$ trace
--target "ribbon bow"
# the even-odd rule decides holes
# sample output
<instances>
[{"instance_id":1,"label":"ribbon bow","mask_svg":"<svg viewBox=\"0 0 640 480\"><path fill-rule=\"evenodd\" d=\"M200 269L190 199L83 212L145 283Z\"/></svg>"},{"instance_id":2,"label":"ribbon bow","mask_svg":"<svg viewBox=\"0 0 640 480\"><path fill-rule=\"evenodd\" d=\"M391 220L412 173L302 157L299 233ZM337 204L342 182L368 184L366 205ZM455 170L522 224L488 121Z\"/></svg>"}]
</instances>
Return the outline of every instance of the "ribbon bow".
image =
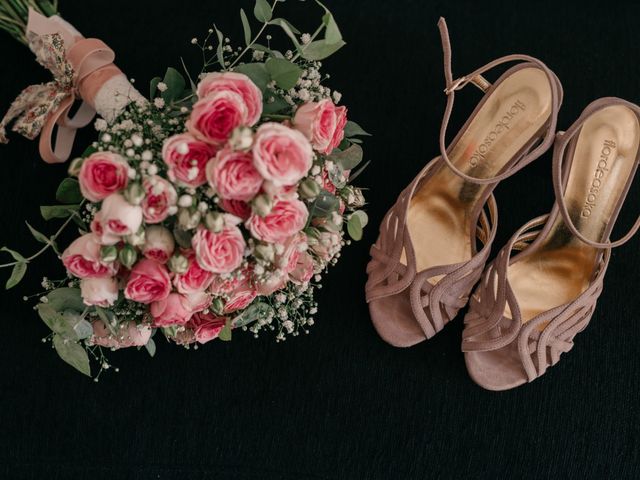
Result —
<instances>
[{"instance_id":1,"label":"ribbon bow","mask_svg":"<svg viewBox=\"0 0 640 480\"><path fill-rule=\"evenodd\" d=\"M86 126L96 114L91 98L83 98L81 91L95 92L95 83L102 84L118 69L112 63L116 55L108 46L98 39L86 39L75 32L68 32L61 20L55 24L58 31L38 34L33 31L31 24L41 31L51 29L52 24L45 17L33 16L31 11L27 35L29 46L36 56L37 61L53 73L53 81L44 84L32 85L24 89L12 103L6 115L0 122L0 143L8 143L5 127L15 119L12 130L30 139L40 136L39 148L42 159L49 163L62 163L69 158L77 129ZM77 98L84 100L75 115L69 118L69 111ZM57 125L55 148L52 147L53 128ZM91 76L96 80L92 82L82 82ZM76 33L75 37L69 33Z\"/></svg>"}]
</instances>

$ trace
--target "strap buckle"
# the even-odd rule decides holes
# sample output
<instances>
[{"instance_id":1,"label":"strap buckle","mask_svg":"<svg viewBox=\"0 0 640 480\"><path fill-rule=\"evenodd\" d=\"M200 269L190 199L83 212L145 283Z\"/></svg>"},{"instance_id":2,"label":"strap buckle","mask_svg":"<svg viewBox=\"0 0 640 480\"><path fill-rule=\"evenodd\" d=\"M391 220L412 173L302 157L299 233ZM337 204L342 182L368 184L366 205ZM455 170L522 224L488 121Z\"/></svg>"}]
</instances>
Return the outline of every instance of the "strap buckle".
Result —
<instances>
[{"instance_id":1,"label":"strap buckle","mask_svg":"<svg viewBox=\"0 0 640 480\"><path fill-rule=\"evenodd\" d=\"M444 89L444 94L449 95L453 92L459 90L465 86L468 81L467 77L463 76L453 81L449 86Z\"/></svg>"}]
</instances>

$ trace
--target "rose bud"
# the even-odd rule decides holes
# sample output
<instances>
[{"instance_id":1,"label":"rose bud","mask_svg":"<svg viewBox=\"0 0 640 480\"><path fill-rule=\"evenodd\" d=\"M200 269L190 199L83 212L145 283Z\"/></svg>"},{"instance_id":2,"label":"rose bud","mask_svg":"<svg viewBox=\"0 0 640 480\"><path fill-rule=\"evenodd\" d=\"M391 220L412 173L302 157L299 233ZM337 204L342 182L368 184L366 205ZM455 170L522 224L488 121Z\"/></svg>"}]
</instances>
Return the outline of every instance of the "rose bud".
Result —
<instances>
[{"instance_id":1,"label":"rose bud","mask_svg":"<svg viewBox=\"0 0 640 480\"><path fill-rule=\"evenodd\" d=\"M308 178L301 183L298 189L300 196L304 199L313 199L317 197L321 190L320 186L314 179Z\"/></svg>"},{"instance_id":2,"label":"rose bud","mask_svg":"<svg viewBox=\"0 0 640 480\"><path fill-rule=\"evenodd\" d=\"M81 295L84 304L90 306L96 305L102 307L107 307L114 304L118 297L118 285L116 279L112 277L105 277L101 278L83 278L80 283Z\"/></svg>"},{"instance_id":3,"label":"rose bud","mask_svg":"<svg viewBox=\"0 0 640 480\"><path fill-rule=\"evenodd\" d=\"M148 227L147 228L145 234L145 242L142 248L142 252L145 257L160 263L166 263L172 255L175 248L175 242L172 233L166 228L160 225L153 225Z\"/></svg>"},{"instance_id":4,"label":"rose bud","mask_svg":"<svg viewBox=\"0 0 640 480\"><path fill-rule=\"evenodd\" d=\"M142 186L138 183L130 183L124 191L124 196L127 201L133 205L140 205L144 199L145 195L145 192Z\"/></svg>"},{"instance_id":5,"label":"rose bud","mask_svg":"<svg viewBox=\"0 0 640 480\"><path fill-rule=\"evenodd\" d=\"M83 163L85 159L81 157L79 157L72 160L69 167L68 172L70 176L77 177L79 174Z\"/></svg>"},{"instance_id":6,"label":"rose bud","mask_svg":"<svg viewBox=\"0 0 640 480\"><path fill-rule=\"evenodd\" d=\"M188 258L183 255L179 254L175 254L168 260L167 264L169 268L173 273L180 274L186 273L189 267L189 262Z\"/></svg>"},{"instance_id":7,"label":"rose bud","mask_svg":"<svg viewBox=\"0 0 640 480\"><path fill-rule=\"evenodd\" d=\"M225 222L223 214L219 212L209 212L205 217L205 224L208 229L215 233L220 232L224 227Z\"/></svg>"},{"instance_id":8,"label":"rose bud","mask_svg":"<svg viewBox=\"0 0 640 480\"><path fill-rule=\"evenodd\" d=\"M237 151L240 150L245 151L251 148L253 141L253 132L251 128L246 127L242 126L235 129L232 134L229 142L232 149Z\"/></svg>"},{"instance_id":9,"label":"rose bud","mask_svg":"<svg viewBox=\"0 0 640 480\"><path fill-rule=\"evenodd\" d=\"M219 297L215 297L212 301L210 307L210 309L214 311L216 314L220 314L223 312L224 308L224 301Z\"/></svg>"},{"instance_id":10,"label":"rose bud","mask_svg":"<svg viewBox=\"0 0 640 480\"><path fill-rule=\"evenodd\" d=\"M102 202L100 213L102 226L106 234L117 236L121 236L130 235L138 230L142 222L143 215L141 207L132 205L121 195L116 193L109 196Z\"/></svg>"},{"instance_id":11,"label":"rose bud","mask_svg":"<svg viewBox=\"0 0 640 480\"><path fill-rule=\"evenodd\" d=\"M193 210L186 208L181 208L178 213L178 223L183 230L190 230L195 228L199 225L201 218L201 213L197 209Z\"/></svg>"},{"instance_id":12,"label":"rose bud","mask_svg":"<svg viewBox=\"0 0 640 480\"><path fill-rule=\"evenodd\" d=\"M265 217L270 213L273 206L273 199L267 195L261 194L254 198L251 204L254 212L261 217Z\"/></svg>"},{"instance_id":13,"label":"rose bud","mask_svg":"<svg viewBox=\"0 0 640 480\"><path fill-rule=\"evenodd\" d=\"M100 257L102 262L110 263L115 261L118 256L118 251L115 245L110 245L106 246L103 246L100 251Z\"/></svg>"},{"instance_id":14,"label":"rose bud","mask_svg":"<svg viewBox=\"0 0 640 480\"><path fill-rule=\"evenodd\" d=\"M126 245L119 251L119 259L121 264L127 268L131 268L135 263L137 259L137 253L134 247L130 245Z\"/></svg>"},{"instance_id":15,"label":"rose bud","mask_svg":"<svg viewBox=\"0 0 640 480\"><path fill-rule=\"evenodd\" d=\"M145 231L143 227L140 227L137 232L131 235L127 235L124 240L129 244L135 246L140 246L144 244L145 242Z\"/></svg>"},{"instance_id":16,"label":"rose bud","mask_svg":"<svg viewBox=\"0 0 640 480\"><path fill-rule=\"evenodd\" d=\"M275 256L275 252L274 248L272 244L260 243L255 246L254 251L254 255L258 258L270 263L274 261Z\"/></svg>"}]
</instances>

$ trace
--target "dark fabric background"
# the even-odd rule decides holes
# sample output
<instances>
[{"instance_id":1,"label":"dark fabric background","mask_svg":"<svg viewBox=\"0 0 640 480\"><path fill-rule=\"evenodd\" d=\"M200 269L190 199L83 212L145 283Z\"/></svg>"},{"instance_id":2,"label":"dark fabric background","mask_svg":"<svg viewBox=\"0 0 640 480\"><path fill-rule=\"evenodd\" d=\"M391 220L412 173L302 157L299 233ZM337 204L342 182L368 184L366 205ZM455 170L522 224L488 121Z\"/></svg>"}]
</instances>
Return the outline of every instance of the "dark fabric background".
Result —
<instances>
[{"instance_id":1,"label":"dark fabric background","mask_svg":"<svg viewBox=\"0 0 640 480\"><path fill-rule=\"evenodd\" d=\"M461 316L434 339L404 351L381 342L371 325L363 295L368 249L377 234L377 224L402 188L437 151L437 133L444 106L442 60L436 21L446 15L452 35L454 76L460 76L498 56L524 52L541 58L558 74L567 92L558 125L566 129L591 100L608 94L640 101L638 56L640 5L601 2L596 6L561 3L327 0L349 44L326 64L331 85L342 92L351 116L375 135L364 146L372 165L359 182L369 188L371 225L363 241L346 249L339 265L331 271L320 294L321 310L311 334L278 344L269 336L235 335L231 343L216 342L194 352L176 348L159 338L156 359L134 349L110 354L120 372L107 374L96 384L64 365L41 339L48 331L21 296L36 291L42 275L62 274L58 260L50 255L30 267L29 280L3 296L0 341L0 478L269 479L639 478L640 392L637 273L640 266L639 239L614 252L601 302L587 331L579 335L575 349L541 379L513 391L491 394L469 380L460 351ZM253 1L61 1L62 13L86 35L102 38L118 53L118 63L146 94L149 80L170 65L178 67L181 54L192 69L199 68L198 51L188 43L214 23L241 42L238 7L251 11ZM37 156L37 144L12 135L11 144L0 148L2 206L0 244L28 251L38 248L22 221L28 219L44 230L37 206L50 203L66 167L45 165ZM497 188L500 222L495 248L499 248L519 225L551 207L550 154ZM0 109L4 110L23 87L48 78L25 48L1 35ZM314 30L321 10L292 0L280 6L283 15L305 31ZM452 131L466 118L480 95L470 91L458 96ZM621 220L629 225L637 213L637 203L631 201ZM78 152L96 135L91 128L79 135Z\"/></svg>"}]
</instances>

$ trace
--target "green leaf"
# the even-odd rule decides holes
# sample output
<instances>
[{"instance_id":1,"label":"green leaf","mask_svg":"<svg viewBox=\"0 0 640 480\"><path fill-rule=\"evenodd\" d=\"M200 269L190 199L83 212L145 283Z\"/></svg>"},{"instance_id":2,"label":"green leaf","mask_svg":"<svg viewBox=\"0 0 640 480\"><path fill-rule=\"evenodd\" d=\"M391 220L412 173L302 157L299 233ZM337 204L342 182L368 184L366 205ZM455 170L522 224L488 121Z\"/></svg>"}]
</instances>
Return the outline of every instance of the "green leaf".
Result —
<instances>
[{"instance_id":1,"label":"green leaf","mask_svg":"<svg viewBox=\"0 0 640 480\"><path fill-rule=\"evenodd\" d=\"M78 180L71 178L64 178L58 187L56 193L56 199L60 202L66 204L75 204L81 202L84 198L81 192Z\"/></svg>"},{"instance_id":2,"label":"green leaf","mask_svg":"<svg viewBox=\"0 0 640 480\"><path fill-rule=\"evenodd\" d=\"M331 13L326 13L323 18L323 22L326 26L325 33L325 40L330 44L335 44L342 41L342 35L334 18Z\"/></svg>"},{"instance_id":3,"label":"green leaf","mask_svg":"<svg viewBox=\"0 0 640 480\"><path fill-rule=\"evenodd\" d=\"M94 307L100 319L113 336L117 333L112 323L115 318L115 314L111 311L98 306Z\"/></svg>"},{"instance_id":4,"label":"green leaf","mask_svg":"<svg viewBox=\"0 0 640 480\"><path fill-rule=\"evenodd\" d=\"M302 73L302 69L297 65L285 59L269 58L265 64L266 67L271 77L276 83L279 88L286 90L293 88L296 84Z\"/></svg>"},{"instance_id":5,"label":"green leaf","mask_svg":"<svg viewBox=\"0 0 640 480\"><path fill-rule=\"evenodd\" d=\"M148 97L152 100L154 99L157 92L157 85L163 80L159 77L154 77L150 82L150 92L149 90L150 96Z\"/></svg>"},{"instance_id":6,"label":"green leaf","mask_svg":"<svg viewBox=\"0 0 640 480\"><path fill-rule=\"evenodd\" d=\"M55 205L51 206L41 206L40 210L42 217L46 220L50 220L56 218L66 218L79 210L80 205Z\"/></svg>"},{"instance_id":7,"label":"green leaf","mask_svg":"<svg viewBox=\"0 0 640 480\"><path fill-rule=\"evenodd\" d=\"M274 114L290 110L292 106L281 97L274 94L267 93L265 96L265 101L263 104L263 115L267 116L270 114ZM275 98L274 99L273 103L266 100L271 97Z\"/></svg>"},{"instance_id":8,"label":"green leaf","mask_svg":"<svg viewBox=\"0 0 640 480\"><path fill-rule=\"evenodd\" d=\"M234 318L231 325L235 328L239 328L248 325L261 318L265 318L273 310L267 303L261 302L254 302L241 313Z\"/></svg>"},{"instance_id":9,"label":"green leaf","mask_svg":"<svg viewBox=\"0 0 640 480\"><path fill-rule=\"evenodd\" d=\"M328 156L328 160L331 160L342 167L345 170L351 170L361 163L363 156L363 152L362 148L358 145L352 145L352 146L343 151L336 151Z\"/></svg>"},{"instance_id":10,"label":"green leaf","mask_svg":"<svg viewBox=\"0 0 640 480\"><path fill-rule=\"evenodd\" d=\"M84 319L80 319L73 327L73 331L74 331L77 338L79 340L85 339L91 337L93 334L93 328L90 322Z\"/></svg>"},{"instance_id":11,"label":"green leaf","mask_svg":"<svg viewBox=\"0 0 640 480\"><path fill-rule=\"evenodd\" d=\"M355 122L351 121L347 121L344 130L344 134L346 138L357 136L372 136Z\"/></svg>"},{"instance_id":12,"label":"green leaf","mask_svg":"<svg viewBox=\"0 0 640 480\"><path fill-rule=\"evenodd\" d=\"M148 342L144 345L147 351L151 357L155 357L154 356L156 352L156 345L153 339L149 338Z\"/></svg>"},{"instance_id":13,"label":"green leaf","mask_svg":"<svg viewBox=\"0 0 640 480\"><path fill-rule=\"evenodd\" d=\"M334 195L325 190L322 190L313 202L311 206L310 220L313 217L327 217L339 209L340 203L339 199Z\"/></svg>"},{"instance_id":14,"label":"green leaf","mask_svg":"<svg viewBox=\"0 0 640 480\"><path fill-rule=\"evenodd\" d=\"M63 317L53 306L48 303L39 303L36 308L40 317L43 321L54 333L62 334L66 331L65 325L65 321Z\"/></svg>"},{"instance_id":15,"label":"green leaf","mask_svg":"<svg viewBox=\"0 0 640 480\"><path fill-rule=\"evenodd\" d=\"M349 218L347 225L347 230L349 234L353 240L358 241L362 239L363 229L368 222L368 218L367 214L363 211L355 211Z\"/></svg>"},{"instance_id":16,"label":"green leaf","mask_svg":"<svg viewBox=\"0 0 640 480\"><path fill-rule=\"evenodd\" d=\"M19 253L6 247L1 247L0 251L4 251L9 253L16 261L25 261L26 259Z\"/></svg>"},{"instance_id":17,"label":"green leaf","mask_svg":"<svg viewBox=\"0 0 640 480\"><path fill-rule=\"evenodd\" d=\"M371 162L371 160L370 160L366 162L354 172L351 173L349 177L349 182L351 182L355 180L367 167Z\"/></svg>"},{"instance_id":18,"label":"green leaf","mask_svg":"<svg viewBox=\"0 0 640 480\"><path fill-rule=\"evenodd\" d=\"M13 287L19 283L25 275L27 268L27 262L19 262L14 265L10 278L7 281L5 287L7 290Z\"/></svg>"},{"instance_id":19,"label":"green leaf","mask_svg":"<svg viewBox=\"0 0 640 480\"><path fill-rule=\"evenodd\" d=\"M64 288L59 288L52 291L46 296L49 301L45 304L50 306L59 312L69 311L74 311L80 313L85 310L86 306L83 302L79 288L63 287Z\"/></svg>"},{"instance_id":20,"label":"green leaf","mask_svg":"<svg viewBox=\"0 0 640 480\"><path fill-rule=\"evenodd\" d=\"M169 67L166 72L163 81L167 85L167 89L160 94L166 103L170 102L177 98L181 95L184 90L186 86L186 82L184 78L175 68Z\"/></svg>"},{"instance_id":21,"label":"green leaf","mask_svg":"<svg viewBox=\"0 0 640 480\"><path fill-rule=\"evenodd\" d=\"M282 18L274 18L276 19L272 19L269 23L271 25L275 25L279 26L284 29L287 29L284 31L292 32L290 33L300 35L301 32L297 29L289 22L286 19ZM294 38L297 43L297 38L294 37Z\"/></svg>"},{"instance_id":22,"label":"green leaf","mask_svg":"<svg viewBox=\"0 0 640 480\"><path fill-rule=\"evenodd\" d=\"M225 325L220 332L218 336L218 338L222 341L231 341L232 337L232 333L231 322L228 318L225 324Z\"/></svg>"},{"instance_id":23,"label":"green leaf","mask_svg":"<svg viewBox=\"0 0 640 480\"><path fill-rule=\"evenodd\" d=\"M35 239L40 242L45 244L49 244L50 243L50 239L45 235L34 228L27 222L25 222Z\"/></svg>"},{"instance_id":24,"label":"green leaf","mask_svg":"<svg viewBox=\"0 0 640 480\"><path fill-rule=\"evenodd\" d=\"M266 0L256 0L254 8L254 15L259 22L266 23L270 21L272 17L272 13L271 8L269 4Z\"/></svg>"},{"instance_id":25,"label":"green leaf","mask_svg":"<svg viewBox=\"0 0 640 480\"><path fill-rule=\"evenodd\" d=\"M224 36L222 32L214 25L215 30L218 42L216 53L217 59L222 69L224 69L225 65L224 54L223 48Z\"/></svg>"},{"instance_id":26,"label":"green leaf","mask_svg":"<svg viewBox=\"0 0 640 480\"><path fill-rule=\"evenodd\" d=\"M267 88L267 84L271 81L271 77L264 63L248 63L250 64L245 64L235 67L234 71L246 75L251 79L253 83L257 85L260 90L264 92Z\"/></svg>"},{"instance_id":27,"label":"green leaf","mask_svg":"<svg viewBox=\"0 0 640 480\"><path fill-rule=\"evenodd\" d=\"M333 43L331 43L326 40L316 40L303 47L301 51L301 56L306 59L312 61L322 60L330 56L341 48L346 44L343 40Z\"/></svg>"},{"instance_id":28,"label":"green leaf","mask_svg":"<svg viewBox=\"0 0 640 480\"><path fill-rule=\"evenodd\" d=\"M53 344L61 359L82 373L88 376L91 376L89 360L86 350L78 343L65 339L56 333L53 338Z\"/></svg>"},{"instance_id":29,"label":"green leaf","mask_svg":"<svg viewBox=\"0 0 640 480\"><path fill-rule=\"evenodd\" d=\"M240 15L242 23L244 35L245 43L246 46L249 46L251 42L251 28L247 17L246 14L242 8L240 10Z\"/></svg>"}]
</instances>

